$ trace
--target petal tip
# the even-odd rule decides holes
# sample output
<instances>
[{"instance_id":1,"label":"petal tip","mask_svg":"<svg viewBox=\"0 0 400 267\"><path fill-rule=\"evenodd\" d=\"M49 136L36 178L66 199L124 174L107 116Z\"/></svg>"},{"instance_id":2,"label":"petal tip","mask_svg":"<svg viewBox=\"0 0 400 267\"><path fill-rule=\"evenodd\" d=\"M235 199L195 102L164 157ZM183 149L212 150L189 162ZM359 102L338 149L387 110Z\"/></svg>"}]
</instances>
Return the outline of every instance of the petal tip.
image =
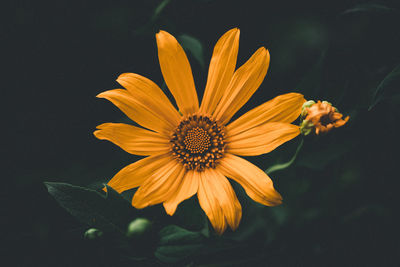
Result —
<instances>
[{"instance_id":1,"label":"petal tip","mask_svg":"<svg viewBox=\"0 0 400 267\"><path fill-rule=\"evenodd\" d=\"M277 206L282 204L282 201L283 199L280 193L275 190L274 194L275 192L274 199L272 201L274 204L274 206Z\"/></svg>"},{"instance_id":2,"label":"petal tip","mask_svg":"<svg viewBox=\"0 0 400 267\"><path fill-rule=\"evenodd\" d=\"M134 73L123 73L121 74L120 74L116 80L117 81L124 78L133 74Z\"/></svg>"},{"instance_id":3,"label":"petal tip","mask_svg":"<svg viewBox=\"0 0 400 267\"><path fill-rule=\"evenodd\" d=\"M99 139L99 136L98 138L100 130L95 130L93 133L94 136Z\"/></svg>"},{"instance_id":4,"label":"petal tip","mask_svg":"<svg viewBox=\"0 0 400 267\"><path fill-rule=\"evenodd\" d=\"M268 61L270 58L270 54L268 49L264 47L261 47L260 50L264 57L265 56L267 59Z\"/></svg>"},{"instance_id":5,"label":"petal tip","mask_svg":"<svg viewBox=\"0 0 400 267\"><path fill-rule=\"evenodd\" d=\"M102 92L98 94L97 93L96 98L104 98L104 93L106 92Z\"/></svg>"},{"instance_id":6,"label":"petal tip","mask_svg":"<svg viewBox=\"0 0 400 267\"><path fill-rule=\"evenodd\" d=\"M176 208L175 208L171 205L166 203L165 201L163 204L163 206L166 212L169 216L173 216L176 210Z\"/></svg>"},{"instance_id":7,"label":"petal tip","mask_svg":"<svg viewBox=\"0 0 400 267\"><path fill-rule=\"evenodd\" d=\"M158 34L157 32L156 35L157 41L159 38L168 37L173 37L171 34L166 31L162 30L159 30Z\"/></svg>"},{"instance_id":8,"label":"petal tip","mask_svg":"<svg viewBox=\"0 0 400 267\"><path fill-rule=\"evenodd\" d=\"M237 27L236 27L232 28L232 29L227 32L229 32L236 35L239 34L240 34L240 29Z\"/></svg>"}]
</instances>

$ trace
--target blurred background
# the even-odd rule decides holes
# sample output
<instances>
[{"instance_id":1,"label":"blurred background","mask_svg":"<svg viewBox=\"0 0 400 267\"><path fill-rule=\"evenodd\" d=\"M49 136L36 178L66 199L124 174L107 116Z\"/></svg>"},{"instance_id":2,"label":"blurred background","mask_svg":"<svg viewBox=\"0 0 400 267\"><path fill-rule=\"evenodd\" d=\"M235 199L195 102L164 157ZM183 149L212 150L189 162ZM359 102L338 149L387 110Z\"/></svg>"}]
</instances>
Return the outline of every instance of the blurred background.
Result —
<instances>
[{"instance_id":1,"label":"blurred background","mask_svg":"<svg viewBox=\"0 0 400 267\"><path fill-rule=\"evenodd\" d=\"M90 242L82 237L88 227L75 219L48 194L44 181L61 182L98 189L124 166L138 159L108 142L96 140L92 134L96 126L104 122L128 122L125 116L109 102L94 97L100 92L120 87L115 81L119 74L132 71L149 78L162 87L163 82L158 63L155 36L161 28L176 36L184 47L191 63L198 94L202 95L213 46L221 35L235 26L241 30L238 66L244 63L258 47L265 46L271 53L271 63L266 79L250 101L239 111L239 115L279 94L296 91L304 94L306 99L328 100L350 119L347 125L325 136L305 138L303 147L292 166L270 175L284 199L283 205L273 208L259 206L247 198L239 186L233 183L243 207L243 220L236 233L228 232L223 237L232 243L204 257L192 255L173 265L178 266L339 266L400 266L399 217L399 176L397 170L399 159L399 111L400 17L398 1L235 1L229 0L66 1L38 1L16 0L9 3L11 17L3 27L4 50L12 62L5 72L10 85L3 89L3 134L3 171L5 184L0 194L3 250L12 260L11 266L167 266L156 260L133 263L120 257L114 246L108 242ZM291 159L300 141L298 137L269 154L248 159L264 169Z\"/></svg>"}]
</instances>

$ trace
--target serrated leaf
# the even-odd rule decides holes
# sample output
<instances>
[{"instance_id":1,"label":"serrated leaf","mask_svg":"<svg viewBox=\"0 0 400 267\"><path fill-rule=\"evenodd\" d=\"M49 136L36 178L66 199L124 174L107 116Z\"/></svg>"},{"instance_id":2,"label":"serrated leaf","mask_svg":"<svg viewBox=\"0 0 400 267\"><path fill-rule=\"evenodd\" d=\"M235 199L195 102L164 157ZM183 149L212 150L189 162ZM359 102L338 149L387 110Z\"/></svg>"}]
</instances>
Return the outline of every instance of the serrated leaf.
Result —
<instances>
[{"instance_id":1,"label":"serrated leaf","mask_svg":"<svg viewBox=\"0 0 400 267\"><path fill-rule=\"evenodd\" d=\"M92 227L102 230L121 234L125 234L125 229L127 225L132 218L134 214L135 209L115 191L111 187L107 186L107 194L100 193L94 190L65 183L45 182L48 191L56 200L61 206L80 221Z\"/></svg>"},{"instance_id":2,"label":"serrated leaf","mask_svg":"<svg viewBox=\"0 0 400 267\"><path fill-rule=\"evenodd\" d=\"M399 65L394 68L394 70L389 73L382 81L375 90L372 102L368 110L370 110L377 104L381 101L388 98L393 97L400 94L400 65Z\"/></svg>"},{"instance_id":3,"label":"serrated leaf","mask_svg":"<svg viewBox=\"0 0 400 267\"><path fill-rule=\"evenodd\" d=\"M203 46L199 40L189 35L183 34L178 37L179 42L186 51L190 52L193 56L198 62L203 69L205 64L204 61Z\"/></svg>"},{"instance_id":4,"label":"serrated leaf","mask_svg":"<svg viewBox=\"0 0 400 267\"><path fill-rule=\"evenodd\" d=\"M165 227L159 232L160 238L159 245L156 250L155 253L156 258L163 262L168 263L175 263L183 260L188 257L193 255L199 253L204 246L206 239L202 233L198 232L189 231L185 229L175 225L170 225Z\"/></svg>"}]
</instances>

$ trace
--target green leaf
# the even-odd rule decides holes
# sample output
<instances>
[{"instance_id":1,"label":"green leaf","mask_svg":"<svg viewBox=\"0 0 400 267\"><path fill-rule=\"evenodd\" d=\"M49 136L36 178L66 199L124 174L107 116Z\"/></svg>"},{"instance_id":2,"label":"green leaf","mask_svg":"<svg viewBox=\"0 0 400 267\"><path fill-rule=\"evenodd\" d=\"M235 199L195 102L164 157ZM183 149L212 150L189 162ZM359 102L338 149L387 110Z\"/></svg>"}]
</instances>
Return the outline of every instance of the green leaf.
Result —
<instances>
[{"instance_id":1,"label":"green leaf","mask_svg":"<svg viewBox=\"0 0 400 267\"><path fill-rule=\"evenodd\" d=\"M132 219L135 209L115 191L111 187L107 186L107 194L102 194L94 190L65 183L45 182L48 191L56 200L61 206L80 221L92 227L102 230L121 234L125 234L125 229L130 220Z\"/></svg>"},{"instance_id":2,"label":"green leaf","mask_svg":"<svg viewBox=\"0 0 400 267\"><path fill-rule=\"evenodd\" d=\"M183 34L178 37L179 42L186 51L190 52L193 56L199 63L203 69L205 65L204 60L203 47L200 41L197 39L189 35Z\"/></svg>"},{"instance_id":3,"label":"green leaf","mask_svg":"<svg viewBox=\"0 0 400 267\"><path fill-rule=\"evenodd\" d=\"M155 22L158 18L167 5L170 3L170 0L165 0L161 1L159 5L155 8L154 12L151 18L151 22Z\"/></svg>"},{"instance_id":4,"label":"green leaf","mask_svg":"<svg viewBox=\"0 0 400 267\"><path fill-rule=\"evenodd\" d=\"M156 250L155 253L156 258L163 262L168 263L175 263L183 260L190 256L199 253L205 245L206 237L200 232L192 232L175 225L170 225L165 227L159 232L160 238L159 245Z\"/></svg>"},{"instance_id":5,"label":"green leaf","mask_svg":"<svg viewBox=\"0 0 400 267\"><path fill-rule=\"evenodd\" d=\"M370 3L366 3L368 4L361 4L357 5L352 8L348 9L341 13L341 15L343 15L361 12L382 12L387 13L385 12L390 12L397 11L393 8L391 8L383 5Z\"/></svg>"},{"instance_id":6,"label":"green leaf","mask_svg":"<svg viewBox=\"0 0 400 267\"><path fill-rule=\"evenodd\" d=\"M162 0L156 7L153 13L149 19L148 22L138 28L134 31L137 34L149 34L153 35L155 30L154 27L155 27L157 22L162 14L164 10L168 5L171 1L172 0ZM157 30L160 27L156 27Z\"/></svg>"},{"instance_id":7,"label":"green leaf","mask_svg":"<svg viewBox=\"0 0 400 267\"><path fill-rule=\"evenodd\" d=\"M385 99L387 99L391 97L395 97L400 94L400 65L399 65L394 68L394 70L387 75L378 86L375 91L373 97L372 104L370 105L368 110L370 110L377 104L381 101Z\"/></svg>"},{"instance_id":8,"label":"green leaf","mask_svg":"<svg viewBox=\"0 0 400 267\"><path fill-rule=\"evenodd\" d=\"M297 148L295 153L292 157L288 162L276 164L270 167L265 171L267 174L290 167L295 161L297 157L297 156L301 149L303 145L304 141L304 139L302 138Z\"/></svg>"}]
</instances>

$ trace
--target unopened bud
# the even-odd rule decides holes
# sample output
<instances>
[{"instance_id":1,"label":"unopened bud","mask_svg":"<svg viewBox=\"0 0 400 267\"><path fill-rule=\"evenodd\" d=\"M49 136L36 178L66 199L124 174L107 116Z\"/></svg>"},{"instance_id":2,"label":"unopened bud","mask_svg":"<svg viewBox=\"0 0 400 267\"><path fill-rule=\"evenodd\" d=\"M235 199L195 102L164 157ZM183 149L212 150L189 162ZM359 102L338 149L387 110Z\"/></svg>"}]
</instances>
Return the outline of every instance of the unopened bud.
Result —
<instances>
[{"instance_id":1,"label":"unopened bud","mask_svg":"<svg viewBox=\"0 0 400 267\"><path fill-rule=\"evenodd\" d=\"M313 132L317 135L326 133L330 131L335 128L338 128L342 126L349 120L349 116L343 119L343 116L332 104L327 101L320 101L316 102L311 100L303 104L303 108L302 110L301 117L303 120L300 125L300 130L303 135L307 135Z\"/></svg>"},{"instance_id":2,"label":"unopened bud","mask_svg":"<svg viewBox=\"0 0 400 267\"><path fill-rule=\"evenodd\" d=\"M93 240L99 238L103 235L103 232L99 230L94 228L91 228L89 229L85 232L84 237L86 239Z\"/></svg>"},{"instance_id":3,"label":"unopened bud","mask_svg":"<svg viewBox=\"0 0 400 267\"><path fill-rule=\"evenodd\" d=\"M313 100L309 100L305 102L302 107L301 116L300 114L301 118L305 118L307 115L307 108L308 108L315 104L316 102Z\"/></svg>"},{"instance_id":4,"label":"unopened bud","mask_svg":"<svg viewBox=\"0 0 400 267\"><path fill-rule=\"evenodd\" d=\"M141 236L147 232L151 229L152 224L148 219L144 218L138 218L134 220L128 225L127 234L128 237L139 236Z\"/></svg>"},{"instance_id":5,"label":"unopened bud","mask_svg":"<svg viewBox=\"0 0 400 267\"><path fill-rule=\"evenodd\" d=\"M312 122L307 120L303 120L300 125L300 133L305 136L309 135L314 129L314 126Z\"/></svg>"}]
</instances>

